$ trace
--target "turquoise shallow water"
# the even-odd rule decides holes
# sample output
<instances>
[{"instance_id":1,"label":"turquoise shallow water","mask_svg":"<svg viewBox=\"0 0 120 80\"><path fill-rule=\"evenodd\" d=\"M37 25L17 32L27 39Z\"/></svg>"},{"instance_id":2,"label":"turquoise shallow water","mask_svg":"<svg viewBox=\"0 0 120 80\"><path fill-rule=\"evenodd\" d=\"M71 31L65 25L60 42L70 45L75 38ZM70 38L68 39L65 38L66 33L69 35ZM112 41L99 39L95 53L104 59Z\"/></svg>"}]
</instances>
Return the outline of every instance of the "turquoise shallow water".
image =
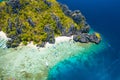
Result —
<instances>
[{"instance_id":1,"label":"turquoise shallow water","mask_svg":"<svg viewBox=\"0 0 120 80\"><path fill-rule=\"evenodd\" d=\"M105 41L102 41L101 44L98 45L94 44L83 44L77 43L71 40L72 41L67 41L58 43L50 47L46 47L46 49L39 49L32 47L25 46L19 47L15 49L2 49L2 47L1 46L0 53L0 78L7 79L13 79L31 80L35 79L36 80L46 80L46 79L50 80L54 80L53 78L59 74L68 72L68 71L73 69L74 68L76 67L72 66L73 65L77 64L76 68L77 67L82 67L79 63L83 64L85 61L89 67L90 64L91 66L94 64L88 63L86 62L90 60L88 59L93 59L89 57L94 55L92 54L97 54L97 52L99 52L105 49L106 49L106 45L107 45ZM1 39L0 44L3 44L2 40Z\"/></svg>"},{"instance_id":2,"label":"turquoise shallow water","mask_svg":"<svg viewBox=\"0 0 120 80\"><path fill-rule=\"evenodd\" d=\"M100 52L96 55L94 55L94 67L93 65L92 71L88 71L90 70L89 67L87 71L87 69L77 68L74 67L74 70L72 69L68 72L65 74L64 72L64 77L63 75L63 73L60 74L55 77L55 80L59 80L59 78L61 79L62 80L120 80L120 36L119 31L120 33L120 28L119 24L120 20L120 0L76 0L57 0L60 2L67 5L71 10L75 10L77 9L81 11L86 18L87 21L94 30L100 32L100 34L103 34L107 40L106 40L109 44L109 45L108 49L102 52ZM90 64L90 62L92 63L93 61L89 61ZM58 77L60 76L61 76L64 78ZM97 64L98 62L99 64L99 65ZM75 63L74 66L76 66ZM91 74L88 74L89 73Z\"/></svg>"},{"instance_id":3,"label":"turquoise shallow water","mask_svg":"<svg viewBox=\"0 0 120 80\"><path fill-rule=\"evenodd\" d=\"M32 47L27 47L25 46L14 49L5 49L5 42L7 41L4 41L0 40L1 49L0 50L0 79L4 79L5 80L10 79L14 79L19 80L17 79L24 80L47 80L45 79L52 80L80 80L78 79L87 80L98 80L98 78L100 78L99 80L111 80L104 77L106 77L108 73L107 74L106 70L101 69L98 67L104 67L104 64L100 61L104 59L103 57L97 58L95 57L98 56L98 57L103 54L98 54L101 52L105 50L108 46L108 44L103 40L100 45L92 44L82 44L71 42L64 42L60 43L48 48L43 51ZM46 66L46 61L48 64L48 66ZM3 47L4 49L2 49ZM77 75L76 73L77 71ZM70 75L67 75L68 74Z\"/></svg>"},{"instance_id":4,"label":"turquoise shallow water","mask_svg":"<svg viewBox=\"0 0 120 80\"><path fill-rule=\"evenodd\" d=\"M77 51L75 55L71 57L64 59L66 60L61 61L54 66L54 67L50 69L49 74L48 80L69 80L67 79L72 80L80 80L78 79L86 80L96 80L97 79L100 78L101 74L105 73L101 71L101 73L99 73L99 69L95 71L91 71L97 66L99 65L97 64L102 64L99 62L97 62L98 60L97 60L95 56L97 55L101 55L98 53L102 52L107 49L108 45L105 41L102 41L101 44L98 45L92 44L92 46L88 47L85 48L85 50L80 52L81 51ZM99 66L101 67L102 67L105 65L103 64L101 65ZM96 79L93 79L95 78L92 76L96 76ZM100 61L104 59L102 57L101 60L99 60ZM93 74L90 78L89 76L90 75ZM90 79L87 79L87 75L89 78ZM95 73L96 71L96 75L94 75ZM82 76L81 77L81 78L78 77ZM98 73L98 77L97 75ZM79 74L76 74L77 73ZM85 78L86 76L86 79Z\"/></svg>"}]
</instances>

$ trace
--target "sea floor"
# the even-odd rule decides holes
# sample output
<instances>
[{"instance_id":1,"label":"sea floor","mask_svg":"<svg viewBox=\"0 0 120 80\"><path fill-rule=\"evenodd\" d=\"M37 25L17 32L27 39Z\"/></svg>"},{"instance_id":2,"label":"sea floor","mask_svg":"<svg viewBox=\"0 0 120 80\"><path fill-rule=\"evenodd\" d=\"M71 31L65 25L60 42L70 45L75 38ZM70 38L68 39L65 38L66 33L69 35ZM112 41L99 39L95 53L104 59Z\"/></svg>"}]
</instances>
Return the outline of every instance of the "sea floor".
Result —
<instances>
[{"instance_id":1,"label":"sea floor","mask_svg":"<svg viewBox=\"0 0 120 80\"><path fill-rule=\"evenodd\" d=\"M57 67L56 66L60 64L60 62L64 61L70 58L73 58L72 63L76 63L76 59L78 61L80 60L82 64L82 61L88 60L88 56L90 56L93 54L97 54L97 52L99 52L105 49L106 47L106 43L107 42L103 41L98 45L91 43L86 44L84 43L77 43L72 40L68 40L70 41L63 41L44 48L38 48L31 46L21 46L17 48L13 49L9 49L5 48L3 49L1 46L0 53L0 79L7 80L11 79L22 80L53 80L54 76L58 74L59 74L59 70L55 68ZM63 65L61 65L64 72L64 66L65 68L67 64L66 63ZM0 42L1 42L0 44L3 44L2 39ZM76 58L73 57L77 56L76 57ZM80 57L77 57L78 56Z\"/></svg>"}]
</instances>

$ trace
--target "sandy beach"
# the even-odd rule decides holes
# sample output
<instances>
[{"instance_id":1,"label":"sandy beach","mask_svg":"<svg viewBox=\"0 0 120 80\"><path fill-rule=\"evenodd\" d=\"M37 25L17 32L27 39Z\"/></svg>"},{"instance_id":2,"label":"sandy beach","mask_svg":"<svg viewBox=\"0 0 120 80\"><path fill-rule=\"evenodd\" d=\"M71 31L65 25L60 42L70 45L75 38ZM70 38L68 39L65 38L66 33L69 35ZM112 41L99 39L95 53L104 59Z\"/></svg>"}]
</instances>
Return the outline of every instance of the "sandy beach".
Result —
<instances>
[{"instance_id":1,"label":"sandy beach","mask_svg":"<svg viewBox=\"0 0 120 80\"><path fill-rule=\"evenodd\" d=\"M7 38L6 34L2 31L0 31L0 39L4 39L7 40L11 38Z\"/></svg>"},{"instance_id":2,"label":"sandy beach","mask_svg":"<svg viewBox=\"0 0 120 80\"><path fill-rule=\"evenodd\" d=\"M72 40L72 36L70 37L63 36L55 38L56 41L55 44L51 44L47 43L44 48L39 48L34 45L33 44L32 42L27 45L28 46L22 46L24 45L17 47L19 48L11 49L6 49L4 50L0 49L0 54L4 54L1 56L0 57L0 76L3 75L4 77L4 79L10 79L10 78L19 80L17 79L27 80L25 79L34 80L32 79L39 80L37 79L45 80L47 79L49 70L59 62L64 60L75 55L80 54L81 54L88 51L88 52L93 51L101 50L102 49L104 45L102 44L98 46L94 44L84 44L76 43ZM2 34L4 33L2 32L1 31L1 36L6 39L5 33L4 36Z\"/></svg>"}]
</instances>

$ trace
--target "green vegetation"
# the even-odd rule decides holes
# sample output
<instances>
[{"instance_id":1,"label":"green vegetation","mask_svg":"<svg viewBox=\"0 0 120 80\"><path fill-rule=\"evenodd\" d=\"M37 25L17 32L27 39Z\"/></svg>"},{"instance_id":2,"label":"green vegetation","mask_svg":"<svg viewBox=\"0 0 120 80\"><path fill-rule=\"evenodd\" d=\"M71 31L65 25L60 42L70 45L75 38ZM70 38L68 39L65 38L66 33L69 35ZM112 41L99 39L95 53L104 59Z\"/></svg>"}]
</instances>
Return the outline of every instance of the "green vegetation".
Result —
<instances>
[{"instance_id":1,"label":"green vegetation","mask_svg":"<svg viewBox=\"0 0 120 80\"><path fill-rule=\"evenodd\" d=\"M13 40L8 42L9 46L10 47L14 47L18 46L22 41L26 46L27 42L33 41L36 44L41 44L41 43L46 41L47 35L47 34L44 30L45 25L50 25L50 30L51 28L54 32L56 37L57 36L61 35L60 31L58 30L56 26L56 22L52 17L51 15L53 14L59 18L61 22L62 26L66 28L66 32L69 29L71 24L75 26L76 28L80 29L80 28L82 25L81 24L77 25L71 18L65 15L61 9L60 5L55 1L57 0L46 0L51 3L51 6L49 6L42 0L20 0L20 4L23 6L19 9L21 10L16 9L20 12L16 13L13 13L12 7L5 3L8 3L6 2L1 2L0 5L0 30L4 31L7 35L8 37L13 39ZM30 18L34 24L33 26L29 24L28 20ZM12 45L14 46L11 46Z\"/></svg>"},{"instance_id":2,"label":"green vegetation","mask_svg":"<svg viewBox=\"0 0 120 80\"><path fill-rule=\"evenodd\" d=\"M102 39L101 38L100 34L96 32L95 35L96 35L98 39Z\"/></svg>"}]
</instances>

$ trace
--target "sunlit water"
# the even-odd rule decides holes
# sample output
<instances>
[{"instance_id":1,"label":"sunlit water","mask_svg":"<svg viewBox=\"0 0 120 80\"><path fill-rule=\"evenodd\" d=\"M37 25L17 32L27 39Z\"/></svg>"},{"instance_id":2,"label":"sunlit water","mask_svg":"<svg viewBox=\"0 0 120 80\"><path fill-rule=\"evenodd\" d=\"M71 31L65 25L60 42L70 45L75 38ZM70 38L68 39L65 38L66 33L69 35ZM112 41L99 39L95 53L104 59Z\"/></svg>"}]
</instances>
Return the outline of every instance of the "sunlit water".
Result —
<instances>
[{"instance_id":1,"label":"sunlit water","mask_svg":"<svg viewBox=\"0 0 120 80\"><path fill-rule=\"evenodd\" d=\"M87 21L91 26L91 27L105 36L107 43L108 41L108 46L106 50L99 51L95 51L96 54L93 54L89 56L87 56L87 58L85 62L81 62L81 60L76 60L79 59L82 57L80 55L70 58L64 61L62 61L53 68L50 73L50 79L53 80L120 80L120 45L119 41L120 39L119 34L120 26L119 28L120 16L120 8L119 10L120 4L119 6L120 2L119 0L91 0L93 1L87 0L76 0L78 1L72 0L57 0L60 2L67 4L71 10L74 10L79 9L83 14L86 17ZM54 73L56 72L57 74ZM92 53L91 51L90 53ZM84 58L83 56L82 58ZM73 61L74 59L74 63ZM66 64L68 65L65 65Z\"/></svg>"},{"instance_id":2,"label":"sunlit water","mask_svg":"<svg viewBox=\"0 0 120 80\"><path fill-rule=\"evenodd\" d=\"M31 80L35 79L36 80L44 80L48 79L49 80L53 80L53 77L56 76L62 72L65 73L63 72L67 73L70 70L74 68L75 68L75 66L72 66L76 64L76 67L82 67L80 64L85 64L83 63L86 62L86 66L88 67L93 65L93 63L89 63L90 60L92 60L92 55L97 54L97 52L99 52L106 49L106 45L108 44L103 41L102 40L101 44L98 45L89 43L90 44L83 44L77 43L71 40L72 41L62 42L61 42L50 47L43 49L42 48L38 49L34 47L27 46L23 46L13 49L8 49L4 48L4 50L1 46L0 53L0 78L7 79L17 79L27 80L25 79ZM1 39L0 44L3 44L3 42ZM94 61L93 61L94 63L96 62ZM60 68L58 68L59 67L60 65ZM79 64L77 63L81 63ZM56 67L57 69L56 71ZM57 67L56 66L57 64ZM60 72L59 70L60 69Z\"/></svg>"},{"instance_id":3,"label":"sunlit water","mask_svg":"<svg viewBox=\"0 0 120 80\"><path fill-rule=\"evenodd\" d=\"M120 80L120 76L118 67L120 64L119 56L117 56L115 51L114 47L110 46L112 45L105 42L107 41L103 39L101 43L102 44L97 45L93 44L86 44L74 43L73 41L67 42L63 42L55 45L44 50L31 47L25 47L25 46L14 49L6 49L5 43L6 41L1 39L0 42L0 78L6 79L10 79L35 80L47 80L45 79L52 80ZM96 18L97 20L88 20L91 25L92 23L92 27L95 27L98 32L99 32L99 29L101 30L100 32L104 33L102 30L103 28L96 28L97 25L93 25L93 23L98 23L93 21L98 21L98 18ZM76 3L73 5L77 7L72 7L70 3L69 2L69 6L73 8L73 10L78 8L79 7L75 5ZM84 10L85 7L82 7L82 10ZM85 17L89 18L88 15ZM112 40L111 38L110 42ZM65 2L64 0L62 1ZM116 41L115 39L114 42Z\"/></svg>"}]
</instances>

